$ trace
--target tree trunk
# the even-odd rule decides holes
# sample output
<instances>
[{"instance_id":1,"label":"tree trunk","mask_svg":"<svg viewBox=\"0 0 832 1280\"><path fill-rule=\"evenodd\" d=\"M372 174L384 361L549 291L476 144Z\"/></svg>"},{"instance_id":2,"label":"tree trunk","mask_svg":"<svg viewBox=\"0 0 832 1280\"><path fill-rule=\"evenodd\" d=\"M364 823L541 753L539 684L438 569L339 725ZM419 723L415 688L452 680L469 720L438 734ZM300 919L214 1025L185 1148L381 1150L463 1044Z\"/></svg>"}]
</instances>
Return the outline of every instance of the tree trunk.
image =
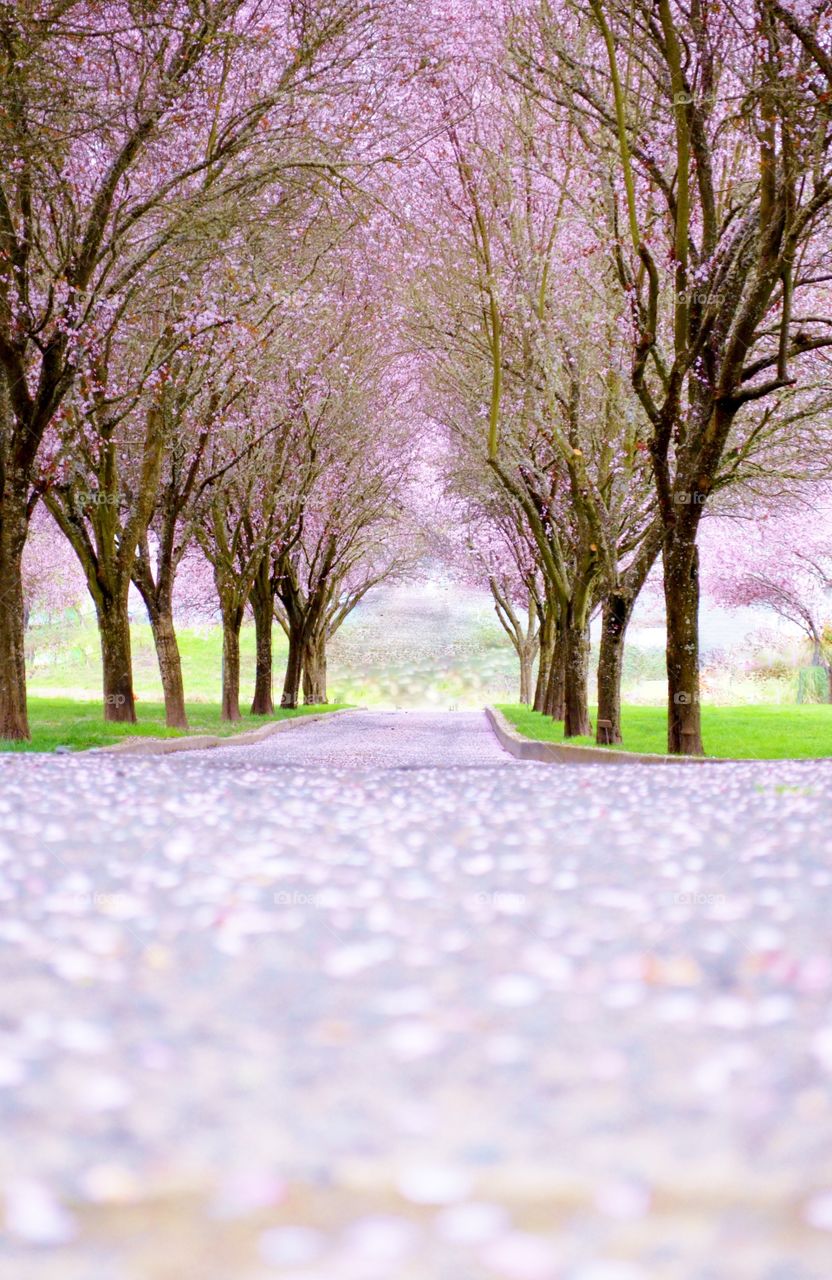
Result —
<instances>
[{"instance_id":1,"label":"tree trunk","mask_svg":"<svg viewBox=\"0 0 832 1280\"><path fill-rule=\"evenodd\" d=\"M133 687L130 627L126 593L98 604L98 618L103 670L104 718L106 722L119 723L136 723L135 702Z\"/></svg>"},{"instance_id":2,"label":"tree trunk","mask_svg":"<svg viewBox=\"0 0 832 1280\"><path fill-rule=\"evenodd\" d=\"M705 755L702 740L699 694L699 644L698 621L699 594L698 550L694 539L672 530L667 535L663 553L665 598L667 622L668 728L668 750L670 754Z\"/></svg>"},{"instance_id":3,"label":"tree trunk","mask_svg":"<svg viewBox=\"0 0 832 1280\"><path fill-rule=\"evenodd\" d=\"M553 632L552 651L544 705L544 714L557 721L563 721L565 717L565 650L563 628L559 622L555 627Z\"/></svg>"},{"instance_id":4,"label":"tree trunk","mask_svg":"<svg viewBox=\"0 0 832 1280\"><path fill-rule=\"evenodd\" d=\"M622 743L621 720L621 682L623 666L625 633L633 607L634 601L615 591L605 601L603 606L601 639L597 675L598 701L598 715L595 740L599 743Z\"/></svg>"},{"instance_id":5,"label":"tree trunk","mask_svg":"<svg viewBox=\"0 0 832 1280\"><path fill-rule=\"evenodd\" d=\"M255 622L256 648L255 687L251 710L251 715L272 715L274 711L273 692L273 648L272 639L274 615L272 591L269 570L269 560L265 557L263 568L258 574L253 585L250 600Z\"/></svg>"},{"instance_id":6,"label":"tree trunk","mask_svg":"<svg viewBox=\"0 0 832 1280\"><path fill-rule=\"evenodd\" d=\"M25 642L25 622L22 577L22 556L26 533L27 522L24 514L18 514L13 508L14 495L3 494L3 510L0 516L0 738L15 741L30 739L26 695Z\"/></svg>"},{"instance_id":7,"label":"tree trunk","mask_svg":"<svg viewBox=\"0 0 832 1280\"><path fill-rule=\"evenodd\" d=\"M534 696L533 709L538 712L545 713L548 688L556 636L555 622L550 610L546 609L540 628L540 637L538 671Z\"/></svg>"},{"instance_id":8,"label":"tree trunk","mask_svg":"<svg viewBox=\"0 0 832 1280\"><path fill-rule=\"evenodd\" d=\"M592 732L588 709L589 629L587 624L577 625L567 619L563 634L565 690L564 699L564 737L589 736Z\"/></svg>"},{"instance_id":9,"label":"tree trunk","mask_svg":"<svg viewBox=\"0 0 832 1280\"><path fill-rule=\"evenodd\" d=\"M167 727L187 729L188 725L185 703L184 686L180 654L175 629L172 610L168 608L158 609L148 609L163 689Z\"/></svg>"},{"instance_id":10,"label":"tree trunk","mask_svg":"<svg viewBox=\"0 0 832 1280\"><path fill-rule=\"evenodd\" d=\"M532 686L534 659L534 651L532 646L522 645L519 650L520 678L520 703L527 706L532 702Z\"/></svg>"},{"instance_id":11,"label":"tree trunk","mask_svg":"<svg viewBox=\"0 0 832 1280\"><path fill-rule=\"evenodd\" d=\"M323 705L327 703L327 686L326 649L325 639L321 637L307 643L303 652L303 688L305 705Z\"/></svg>"},{"instance_id":12,"label":"tree trunk","mask_svg":"<svg viewBox=\"0 0 832 1280\"><path fill-rule=\"evenodd\" d=\"M281 700L281 708L296 708L298 704L303 658L303 646L302 635L295 629L290 626L289 631L289 645L287 663Z\"/></svg>"},{"instance_id":13,"label":"tree trunk","mask_svg":"<svg viewBox=\"0 0 832 1280\"><path fill-rule=\"evenodd\" d=\"M180 651L174 625L172 600L173 584L173 574L159 571L160 581L157 585L149 568L146 543L142 555L136 557L133 573L133 580L143 599L150 621L163 690L167 727L188 729Z\"/></svg>"},{"instance_id":14,"label":"tree trunk","mask_svg":"<svg viewBox=\"0 0 832 1280\"><path fill-rule=\"evenodd\" d=\"M235 611L233 615L228 615L224 610L222 619L223 631L222 699L221 717L223 721L236 722L241 719L239 702L240 690L240 629L242 618L242 611Z\"/></svg>"}]
</instances>

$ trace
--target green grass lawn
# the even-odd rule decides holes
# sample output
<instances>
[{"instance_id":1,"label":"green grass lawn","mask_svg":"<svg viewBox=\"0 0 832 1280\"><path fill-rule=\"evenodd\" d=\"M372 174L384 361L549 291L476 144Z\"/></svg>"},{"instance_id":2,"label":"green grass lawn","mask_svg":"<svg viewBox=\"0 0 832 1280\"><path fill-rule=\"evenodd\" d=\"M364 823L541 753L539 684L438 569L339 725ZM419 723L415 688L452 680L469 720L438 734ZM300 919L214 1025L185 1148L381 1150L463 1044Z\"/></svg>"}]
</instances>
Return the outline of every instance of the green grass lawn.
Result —
<instances>
[{"instance_id":1,"label":"green grass lawn","mask_svg":"<svg viewBox=\"0 0 832 1280\"><path fill-rule=\"evenodd\" d=\"M187 736L184 731L166 728L163 703L139 701L137 708L139 723L134 725L104 723L101 702L32 696L29 700L29 711L32 740L24 743L0 742L0 751L51 751L58 746L68 746L76 750L113 744L129 737L173 738ZM187 707L191 733L227 736L253 729L274 721L340 709L338 704L323 706L302 706L292 710L278 709L272 717L252 716L244 712L240 722L232 724L221 721L219 704L193 703Z\"/></svg>"},{"instance_id":2,"label":"green grass lawn","mask_svg":"<svg viewBox=\"0 0 832 1280\"><path fill-rule=\"evenodd\" d=\"M832 757L832 706L810 704L801 706L753 705L742 707L702 706L703 735L706 753L717 758L770 759ZM667 719L665 709L645 706L624 706L622 713L623 744L606 749L644 753L667 754ZM521 705L502 705L498 708L523 736L544 741L563 742L563 725ZM568 740L574 745L595 745L594 739L581 737ZM595 708L591 712L594 721Z\"/></svg>"},{"instance_id":3,"label":"green grass lawn","mask_svg":"<svg viewBox=\"0 0 832 1280\"><path fill-rule=\"evenodd\" d=\"M46 697L66 697L93 700L100 696L102 679L99 636L95 622L85 618L81 623L68 620L63 624L33 629L30 636L31 652L27 654L28 683L31 694ZM222 634L220 626L182 627L177 632L183 669L186 697L189 703L219 704L221 697L221 668ZM131 624L134 687L141 700L149 702L162 702L162 689L150 625L140 622ZM253 688L255 659L254 627L248 623L241 630L241 696L244 703ZM285 662L286 642L280 627L274 626L275 687L279 691Z\"/></svg>"}]
</instances>

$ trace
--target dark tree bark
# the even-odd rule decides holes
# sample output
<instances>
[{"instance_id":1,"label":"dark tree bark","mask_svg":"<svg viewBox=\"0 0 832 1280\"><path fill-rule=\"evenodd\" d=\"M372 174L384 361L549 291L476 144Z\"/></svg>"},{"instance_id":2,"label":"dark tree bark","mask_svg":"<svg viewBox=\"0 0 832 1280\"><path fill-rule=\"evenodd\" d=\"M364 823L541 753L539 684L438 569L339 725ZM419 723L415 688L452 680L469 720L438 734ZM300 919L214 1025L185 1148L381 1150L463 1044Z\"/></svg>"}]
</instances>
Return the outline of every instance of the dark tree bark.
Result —
<instances>
[{"instance_id":1,"label":"dark tree bark","mask_svg":"<svg viewBox=\"0 0 832 1280\"><path fill-rule=\"evenodd\" d=\"M136 718L132 674L132 662L129 620L126 595L117 598L105 597L97 608L103 670L104 717L106 722L123 723L136 723Z\"/></svg>"},{"instance_id":2,"label":"dark tree bark","mask_svg":"<svg viewBox=\"0 0 832 1280\"><path fill-rule=\"evenodd\" d=\"M22 579L22 556L28 524L24 503L17 498L7 503L6 486L4 486L0 506L0 738L13 741L28 740L30 736L26 695L25 642L25 616Z\"/></svg>"},{"instance_id":3,"label":"dark tree bark","mask_svg":"<svg viewBox=\"0 0 832 1280\"><path fill-rule=\"evenodd\" d=\"M150 621L163 690L167 727L188 729L181 658L174 623L172 598L175 567L174 556L167 554L164 537L158 553L157 581L152 577L146 532L141 539L133 571L133 580L143 599Z\"/></svg>"},{"instance_id":4,"label":"dark tree bark","mask_svg":"<svg viewBox=\"0 0 832 1280\"><path fill-rule=\"evenodd\" d=\"M270 558L265 556L252 585L250 600L255 622L256 652L255 687L251 710L252 715L270 715L274 712L273 689L273 637L274 603Z\"/></svg>"},{"instance_id":5,"label":"dark tree bark","mask_svg":"<svg viewBox=\"0 0 832 1280\"><path fill-rule=\"evenodd\" d=\"M280 707L293 709L297 707L300 691L303 660L303 636L299 628L290 626L288 637L288 656Z\"/></svg>"},{"instance_id":6,"label":"dark tree bark","mask_svg":"<svg viewBox=\"0 0 832 1280\"><path fill-rule=\"evenodd\" d=\"M636 602L661 548L662 542L662 522L656 519L643 539L637 555L617 578L604 600L602 610L602 629L597 676L598 700L598 722L596 728L596 741L605 744L622 742L621 715L621 688L626 634Z\"/></svg>"},{"instance_id":7,"label":"dark tree bark","mask_svg":"<svg viewBox=\"0 0 832 1280\"><path fill-rule=\"evenodd\" d=\"M182 666L171 603L160 603L155 595L147 596L142 592L143 600L148 611L163 691L167 727L188 729Z\"/></svg>"},{"instance_id":8,"label":"dark tree bark","mask_svg":"<svg viewBox=\"0 0 832 1280\"><path fill-rule=\"evenodd\" d=\"M556 641L556 619L554 609L550 606L546 606L540 628L539 656L538 671L534 694L533 709L538 712L547 714L547 701L548 689Z\"/></svg>"},{"instance_id":9,"label":"dark tree bark","mask_svg":"<svg viewBox=\"0 0 832 1280\"><path fill-rule=\"evenodd\" d=\"M699 567L695 531L689 539L682 531L671 529L664 544L664 584L667 619L668 731L668 750L670 754L704 755L699 698Z\"/></svg>"},{"instance_id":10,"label":"dark tree bark","mask_svg":"<svg viewBox=\"0 0 832 1280\"><path fill-rule=\"evenodd\" d=\"M323 705L327 703L327 675L326 640L324 636L319 635L307 641L303 647L303 689L305 705Z\"/></svg>"},{"instance_id":11,"label":"dark tree bark","mask_svg":"<svg viewBox=\"0 0 832 1280\"><path fill-rule=\"evenodd\" d=\"M565 683L564 728L564 737L589 736L592 731L588 709L589 631L588 624L574 623L568 617L564 627L563 638Z\"/></svg>"},{"instance_id":12,"label":"dark tree bark","mask_svg":"<svg viewBox=\"0 0 832 1280\"><path fill-rule=\"evenodd\" d=\"M552 652L546 689L545 693L544 714L557 721L563 721L565 717L565 649L563 629L559 622L554 628L553 633Z\"/></svg>"},{"instance_id":13,"label":"dark tree bark","mask_svg":"<svg viewBox=\"0 0 832 1280\"><path fill-rule=\"evenodd\" d=\"M532 702L532 691L534 660L536 645L526 645L521 646L518 654L520 666L520 703L529 706Z\"/></svg>"},{"instance_id":14,"label":"dark tree bark","mask_svg":"<svg viewBox=\"0 0 832 1280\"><path fill-rule=\"evenodd\" d=\"M600 743L618 743L622 742L621 721L621 683L623 667L625 634L634 602L625 598L622 594L613 592L604 602L602 616L602 629L597 674L598 702L598 721L596 729L596 740Z\"/></svg>"},{"instance_id":15,"label":"dark tree bark","mask_svg":"<svg viewBox=\"0 0 832 1280\"><path fill-rule=\"evenodd\" d=\"M317 589L311 595L302 589L295 566L288 555L276 562L274 573L275 595L282 606L281 621L288 638L289 648L281 705L288 708L297 708L303 678L304 697L306 704L316 701L314 694L321 691L312 685L318 677L317 668L320 662L320 656L316 649L317 637L325 646L325 631L324 608L326 596L327 578L325 573ZM323 701L326 697L325 688L326 674L324 657L323 679L324 683Z\"/></svg>"},{"instance_id":16,"label":"dark tree bark","mask_svg":"<svg viewBox=\"0 0 832 1280\"><path fill-rule=\"evenodd\" d=\"M181 660L175 628L172 610L162 612L149 610L151 625L163 689L167 727L187 729L188 725Z\"/></svg>"},{"instance_id":17,"label":"dark tree bark","mask_svg":"<svg viewBox=\"0 0 832 1280\"><path fill-rule=\"evenodd\" d=\"M237 723L241 718L239 702L240 694L240 633L244 609L236 605L225 605L221 602L223 637L222 689L222 705L221 716L224 721Z\"/></svg>"}]
</instances>

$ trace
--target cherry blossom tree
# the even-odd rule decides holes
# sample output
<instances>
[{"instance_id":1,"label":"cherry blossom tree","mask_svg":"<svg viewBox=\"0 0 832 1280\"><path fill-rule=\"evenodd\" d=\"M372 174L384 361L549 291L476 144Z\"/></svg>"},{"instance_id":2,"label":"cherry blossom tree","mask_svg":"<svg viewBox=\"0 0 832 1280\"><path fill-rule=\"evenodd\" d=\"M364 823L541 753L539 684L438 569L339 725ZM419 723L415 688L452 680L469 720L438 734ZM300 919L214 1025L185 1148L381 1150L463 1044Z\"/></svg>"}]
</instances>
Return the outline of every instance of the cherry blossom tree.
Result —
<instances>
[{"instance_id":1,"label":"cherry blossom tree","mask_svg":"<svg viewBox=\"0 0 832 1280\"><path fill-rule=\"evenodd\" d=\"M40 504L33 513L23 559L23 586L26 623L28 628L34 620L57 620L69 610L79 610L84 597L85 583L69 545L54 522Z\"/></svg>"},{"instance_id":2,"label":"cherry blossom tree","mask_svg":"<svg viewBox=\"0 0 832 1280\"><path fill-rule=\"evenodd\" d=\"M669 751L695 753L703 751L698 694L698 529L725 455L749 410L812 374L813 354L829 345L827 267L830 199L829 63L823 26L824 5L793 6L762 0L743 6L710 6L689 0L567 0L554 6L547 0L531 9L518 7L513 37L517 75L538 94L556 128L572 133L606 181L615 234L609 236L609 252L631 310L632 383L650 425L647 441L662 532L667 631Z\"/></svg>"},{"instance_id":3,"label":"cherry blossom tree","mask_svg":"<svg viewBox=\"0 0 832 1280\"><path fill-rule=\"evenodd\" d=\"M0 735L27 738L21 559L46 438L57 412L126 299L144 285L156 254L189 235L210 235L217 210L245 190L264 188L311 165L325 166L337 180L344 157L343 122L361 111L374 90L352 71L372 38L375 6L356 0L253 4L245 0L165 0L147 8L115 0L104 8L87 0L55 0L51 3L2 6L0 21L0 426Z\"/></svg>"},{"instance_id":4,"label":"cherry blossom tree","mask_svg":"<svg viewBox=\"0 0 832 1280\"><path fill-rule=\"evenodd\" d=\"M332 323L329 349L304 388L300 417L302 450L311 462L305 469L294 536L273 548L271 581L275 614L290 643L281 704L296 707L302 682L306 703L326 702L326 646L348 616L376 585L402 577L419 561L423 542L409 501L414 449L410 420L416 405L407 365L399 367L384 340L376 302L349 308L347 322Z\"/></svg>"},{"instance_id":5,"label":"cherry blossom tree","mask_svg":"<svg viewBox=\"0 0 832 1280\"><path fill-rule=\"evenodd\" d=\"M827 701L832 703L832 501L827 488L804 495L801 503L784 512L776 508L748 519L716 520L706 532L705 580L708 591L717 602L729 608L753 607L772 611L802 631L811 646L812 664L823 669L827 683Z\"/></svg>"},{"instance_id":6,"label":"cherry blossom tree","mask_svg":"<svg viewBox=\"0 0 832 1280\"><path fill-rule=\"evenodd\" d=\"M292 486L291 430L280 417L272 421L270 407L262 390L243 395L224 416L223 425L211 442L211 471L222 478L209 488L195 534L201 550L213 568L223 630L222 717L230 721L240 720L240 632L253 586L272 545L290 536L296 522L298 501Z\"/></svg>"},{"instance_id":7,"label":"cherry blossom tree","mask_svg":"<svg viewBox=\"0 0 832 1280\"><path fill-rule=\"evenodd\" d=\"M592 182L587 178L588 215L578 222L565 195L575 176L572 156L564 162L563 139L546 133L546 122L535 96L502 81L503 95L486 121L473 110L448 116L445 153L432 163L431 239L436 244L434 204L446 207L442 269L424 273L431 300L424 308L423 331L437 358L435 369L448 423L452 398L458 399L454 430L488 467L523 514L538 549L546 599L541 637L541 668L547 671L547 690L535 702L564 717L566 736L589 734L588 697L589 619L606 595L613 597L604 614L599 715L605 738L620 740L620 683L623 636L638 592L660 547L659 527L651 511L648 458L639 447L643 414L629 385L618 332L623 307L610 283L594 264L601 247L590 214L603 221L603 201L592 208ZM463 106L474 95L458 88Z\"/></svg>"},{"instance_id":8,"label":"cherry blossom tree","mask_svg":"<svg viewBox=\"0 0 832 1280\"><path fill-rule=\"evenodd\" d=\"M501 488L492 483L490 490L477 489L474 477L456 476L456 486L461 490L448 515L448 528L445 537L445 555L454 574L469 585L487 589L492 597L496 615L518 658L520 675L519 696L521 703L531 704L533 700L534 668L540 649L542 621L545 615L545 585L534 540L529 533L522 509L508 498ZM539 684L542 688L548 680L548 672L543 672Z\"/></svg>"}]
</instances>

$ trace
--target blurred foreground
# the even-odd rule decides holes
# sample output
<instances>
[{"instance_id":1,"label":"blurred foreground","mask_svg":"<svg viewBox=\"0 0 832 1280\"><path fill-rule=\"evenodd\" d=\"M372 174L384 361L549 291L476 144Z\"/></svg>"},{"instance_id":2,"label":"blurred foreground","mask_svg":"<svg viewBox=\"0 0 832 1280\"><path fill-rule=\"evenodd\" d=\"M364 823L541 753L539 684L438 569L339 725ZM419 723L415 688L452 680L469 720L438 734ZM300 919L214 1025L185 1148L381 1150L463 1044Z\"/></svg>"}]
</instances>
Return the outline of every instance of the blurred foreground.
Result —
<instances>
[{"instance_id":1,"label":"blurred foreground","mask_svg":"<svg viewBox=\"0 0 832 1280\"><path fill-rule=\"evenodd\" d=\"M258 745L164 759L10 756L0 760L4 917L0 927L3 1032L0 1069L7 1232L0 1249L2 1280L438 1280L826 1280L832 1227L832 971L827 904L832 874L832 766L822 762L619 768L523 765L500 753L481 716L356 714L295 728Z\"/></svg>"}]
</instances>

